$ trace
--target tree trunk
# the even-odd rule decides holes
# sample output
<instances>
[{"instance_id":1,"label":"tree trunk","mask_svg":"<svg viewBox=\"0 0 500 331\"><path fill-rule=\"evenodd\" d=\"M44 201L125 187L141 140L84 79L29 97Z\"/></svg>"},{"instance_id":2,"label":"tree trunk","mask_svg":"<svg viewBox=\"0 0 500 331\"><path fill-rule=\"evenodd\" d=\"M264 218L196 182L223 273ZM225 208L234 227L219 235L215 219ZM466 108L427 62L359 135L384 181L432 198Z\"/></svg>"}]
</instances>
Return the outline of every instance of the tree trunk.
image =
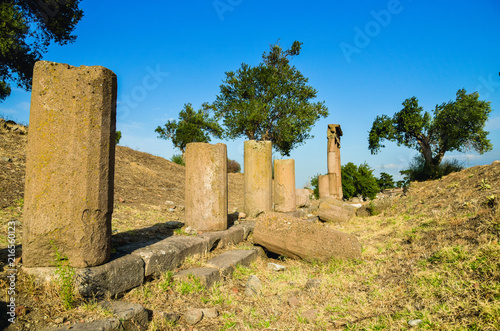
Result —
<instances>
[{"instance_id":1,"label":"tree trunk","mask_svg":"<svg viewBox=\"0 0 500 331\"><path fill-rule=\"evenodd\" d=\"M433 160L431 147L428 138L422 135L421 136L417 138L417 140L421 149L421 152L424 158L427 165L430 166L433 164Z\"/></svg>"},{"instance_id":2,"label":"tree trunk","mask_svg":"<svg viewBox=\"0 0 500 331\"><path fill-rule=\"evenodd\" d=\"M429 178L435 178L437 174L437 170L440 163L444 154L444 153L439 157L440 154L433 159L431 146L428 137L421 135L417 140L421 148L421 152L425 160L425 167L426 167L425 171Z\"/></svg>"}]
</instances>

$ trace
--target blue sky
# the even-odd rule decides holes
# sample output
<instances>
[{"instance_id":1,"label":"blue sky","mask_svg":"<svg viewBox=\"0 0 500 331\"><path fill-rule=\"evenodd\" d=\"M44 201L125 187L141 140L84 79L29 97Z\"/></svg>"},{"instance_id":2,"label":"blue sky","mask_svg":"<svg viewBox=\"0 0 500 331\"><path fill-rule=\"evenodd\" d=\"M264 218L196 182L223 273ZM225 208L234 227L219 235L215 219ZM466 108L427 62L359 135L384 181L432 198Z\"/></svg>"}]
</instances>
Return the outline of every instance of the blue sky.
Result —
<instances>
[{"instance_id":1,"label":"blue sky","mask_svg":"<svg viewBox=\"0 0 500 331\"><path fill-rule=\"evenodd\" d=\"M325 101L330 113L328 118L319 120L312 131L314 138L292 151L291 158L295 158L297 187L302 187L312 175L327 173L326 150L326 130L329 123L341 124L344 133L341 150L342 164L367 162L374 169L377 176L382 170L400 179L399 170L406 168L416 151L390 143L377 155L370 155L367 142L368 132L375 117L382 114L391 115L402 108L401 102L415 95L425 110L432 111L436 105L454 99L458 89L464 88L469 92L479 91L481 100L491 101L492 112L487 127L495 150L481 155L474 153L448 153L447 157L455 157L469 166L489 163L500 158L500 18L500 0L456 1L451 2L414 0L355 1L349 0L307 2L303 1L220 0L190 1L99 1L83 0L81 6L85 15L74 33L78 36L75 43L64 46L52 45L43 59L73 65L101 65L114 71L118 77L118 105L117 128L123 132L122 145L167 158L178 152L171 143L157 138L154 128L176 118L185 103L192 103L196 110L205 102L214 101L226 71L237 70L243 62L254 66L260 62L262 53L279 40L283 48L288 48L294 40L303 42L302 52L292 62L318 91L317 101ZM0 114L17 121L29 123L30 93L14 88L12 95L0 105ZM228 156L243 164L243 139L223 142L228 145Z\"/></svg>"}]
</instances>

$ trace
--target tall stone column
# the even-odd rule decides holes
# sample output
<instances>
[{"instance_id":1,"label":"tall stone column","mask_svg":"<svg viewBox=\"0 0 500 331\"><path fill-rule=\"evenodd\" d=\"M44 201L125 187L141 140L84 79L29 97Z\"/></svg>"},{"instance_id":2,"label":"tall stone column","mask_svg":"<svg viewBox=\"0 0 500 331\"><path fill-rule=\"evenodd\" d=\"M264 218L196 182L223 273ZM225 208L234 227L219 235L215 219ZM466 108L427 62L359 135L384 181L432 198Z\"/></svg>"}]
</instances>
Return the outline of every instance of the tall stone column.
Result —
<instances>
[{"instance_id":1,"label":"tall stone column","mask_svg":"<svg viewBox=\"0 0 500 331\"><path fill-rule=\"evenodd\" d=\"M329 181L329 175L319 175L318 178L318 184L319 194L319 198L321 198L330 196Z\"/></svg>"},{"instance_id":2,"label":"tall stone column","mask_svg":"<svg viewBox=\"0 0 500 331\"><path fill-rule=\"evenodd\" d=\"M35 64L33 79L27 153L24 209L23 264L28 267L54 266L56 248L61 256L67 256L72 267L89 267L99 265L109 261L111 249L111 222L113 207L117 78L113 72L101 66L87 66L75 67L54 62L40 61Z\"/></svg>"},{"instance_id":3,"label":"tall stone column","mask_svg":"<svg viewBox=\"0 0 500 331\"><path fill-rule=\"evenodd\" d=\"M185 187L185 224L201 231L221 231L227 229L228 197L227 154L227 147L225 144L189 143L186 148L185 155L185 168L186 172Z\"/></svg>"},{"instance_id":4,"label":"tall stone column","mask_svg":"<svg viewBox=\"0 0 500 331\"><path fill-rule=\"evenodd\" d=\"M340 125L336 124L328 124L327 136L328 140L327 151L328 172L329 180L329 186L330 196L340 199L343 197L341 178L341 171L340 148L340 138L343 134Z\"/></svg>"},{"instance_id":5,"label":"tall stone column","mask_svg":"<svg viewBox=\"0 0 500 331\"><path fill-rule=\"evenodd\" d=\"M274 188L274 210L280 212L290 212L296 210L295 177L295 164L293 159L276 159L274 162L274 175L275 179Z\"/></svg>"},{"instance_id":6,"label":"tall stone column","mask_svg":"<svg viewBox=\"0 0 500 331\"><path fill-rule=\"evenodd\" d=\"M245 212L248 217L254 217L264 212L268 212L272 210L272 145L270 141L260 141L250 140L244 142L244 196Z\"/></svg>"}]
</instances>

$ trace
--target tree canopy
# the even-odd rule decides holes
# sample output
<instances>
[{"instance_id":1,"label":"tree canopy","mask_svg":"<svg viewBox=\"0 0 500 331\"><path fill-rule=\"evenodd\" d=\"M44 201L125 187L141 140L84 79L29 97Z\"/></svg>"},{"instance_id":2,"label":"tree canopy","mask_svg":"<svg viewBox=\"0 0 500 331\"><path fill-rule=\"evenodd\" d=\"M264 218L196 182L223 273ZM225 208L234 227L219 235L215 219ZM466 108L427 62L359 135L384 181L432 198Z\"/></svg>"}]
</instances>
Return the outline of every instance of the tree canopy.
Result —
<instances>
[{"instance_id":1,"label":"tree canopy","mask_svg":"<svg viewBox=\"0 0 500 331\"><path fill-rule=\"evenodd\" d=\"M349 199L353 197L360 196L366 199L367 198L374 199L377 193L380 189L378 185L377 180L373 174L373 169L366 163L356 166L354 163L350 162L341 167L341 172L343 195L345 199Z\"/></svg>"},{"instance_id":2,"label":"tree canopy","mask_svg":"<svg viewBox=\"0 0 500 331\"><path fill-rule=\"evenodd\" d=\"M302 43L295 41L289 50L283 50L279 44L271 45L268 53L264 52L262 56L263 62L254 67L244 63L236 72L230 71L226 72L226 78L220 88L220 92L214 103L210 105L218 119L222 119L225 127L225 138L234 139L244 136L252 140L269 140L273 142L273 147L283 155L289 155L291 150L313 136L308 133L319 118L328 116L328 110L323 102L312 102L318 92L308 84L308 79L290 63L291 58L300 54Z\"/></svg>"},{"instance_id":3,"label":"tree canopy","mask_svg":"<svg viewBox=\"0 0 500 331\"><path fill-rule=\"evenodd\" d=\"M385 172L381 172L380 175L379 180L378 178L377 183L381 190L394 188L395 184L393 178L393 176Z\"/></svg>"},{"instance_id":4,"label":"tree canopy","mask_svg":"<svg viewBox=\"0 0 500 331\"><path fill-rule=\"evenodd\" d=\"M222 134L222 129L215 119L210 118L209 114L201 109L195 111L190 103L184 105L184 109L179 112L179 121L173 120L167 122L163 127L159 126L154 130L159 134L158 138L169 140L172 140L175 147L180 149L183 155L184 154L187 143L196 142L210 142L210 135L220 138Z\"/></svg>"},{"instance_id":5,"label":"tree canopy","mask_svg":"<svg viewBox=\"0 0 500 331\"><path fill-rule=\"evenodd\" d=\"M426 167L432 171L439 166L446 152L451 151L465 152L472 149L480 154L492 150L492 145L487 136L489 132L484 130L486 122L491 111L490 102L481 101L477 92L467 94L465 89L460 89L456 94L456 100L446 102L436 106L432 115L428 112L424 111L422 107L418 105L418 99L414 97L407 99L403 102L403 109L395 113L392 118L386 115L377 116L369 133L369 148L372 154L376 154L384 147L381 143L384 139L419 151L424 159Z\"/></svg>"},{"instance_id":6,"label":"tree canopy","mask_svg":"<svg viewBox=\"0 0 500 331\"><path fill-rule=\"evenodd\" d=\"M17 86L27 90L31 88L33 69L35 62L41 60L42 56L52 41L62 45L72 42L77 38L72 33L83 16L83 12L79 7L80 0L1 0L0 5L0 102L9 96L11 92L9 81L15 82Z\"/></svg>"}]
</instances>

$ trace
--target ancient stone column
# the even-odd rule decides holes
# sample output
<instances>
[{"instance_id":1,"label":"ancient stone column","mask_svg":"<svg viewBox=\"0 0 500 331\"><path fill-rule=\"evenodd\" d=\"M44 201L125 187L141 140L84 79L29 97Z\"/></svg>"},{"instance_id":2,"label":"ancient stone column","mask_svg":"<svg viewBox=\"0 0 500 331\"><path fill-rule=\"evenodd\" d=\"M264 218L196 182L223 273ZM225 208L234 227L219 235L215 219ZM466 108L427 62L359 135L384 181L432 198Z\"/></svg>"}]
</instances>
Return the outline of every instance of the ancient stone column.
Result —
<instances>
[{"instance_id":1,"label":"ancient stone column","mask_svg":"<svg viewBox=\"0 0 500 331\"><path fill-rule=\"evenodd\" d=\"M185 168L186 172L185 185L185 224L197 230L206 231L221 231L227 229L228 197L227 154L227 147L225 144L189 143L186 148L185 155Z\"/></svg>"},{"instance_id":2,"label":"ancient stone column","mask_svg":"<svg viewBox=\"0 0 500 331\"><path fill-rule=\"evenodd\" d=\"M67 257L72 267L89 267L99 265L109 261L111 248L111 221L113 206L117 77L112 71L100 66L86 66L76 67L52 62L40 61L35 64L33 80L27 152L24 207L23 262L25 267L54 266L56 249L62 257Z\"/></svg>"},{"instance_id":3,"label":"ancient stone column","mask_svg":"<svg viewBox=\"0 0 500 331\"><path fill-rule=\"evenodd\" d=\"M296 210L295 179L295 164L293 159L276 159L274 162L274 175L275 179L274 188L274 210L280 212L290 212Z\"/></svg>"},{"instance_id":4,"label":"ancient stone column","mask_svg":"<svg viewBox=\"0 0 500 331\"><path fill-rule=\"evenodd\" d=\"M328 138L327 153L328 171L330 196L340 199L342 199L343 196L341 180L341 172L340 149L340 138L343 134L340 125L336 124L328 124L327 137Z\"/></svg>"},{"instance_id":5,"label":"ancient stone column","mask_svg":"<svg viewBox=\"0 0 500 331\"><path fill-rule=\"evenodd\" d=\"M245 212L248 217L254 217L264 212L272 211L272 145L270 141L260 141L250 140L244 142L244 196Z\"/></svg>"},{"instance_id":6,"label":"ancient stone column","mask_svg":"<svg viewBox=\"0 0 500 331\"><path fill-rule=\"evenodd\" d=\"M329 181L329 175L319 175L318 178L318 184L319 194L319 198L327 197L330 196Z\"/></svg>"}]
</instances>

